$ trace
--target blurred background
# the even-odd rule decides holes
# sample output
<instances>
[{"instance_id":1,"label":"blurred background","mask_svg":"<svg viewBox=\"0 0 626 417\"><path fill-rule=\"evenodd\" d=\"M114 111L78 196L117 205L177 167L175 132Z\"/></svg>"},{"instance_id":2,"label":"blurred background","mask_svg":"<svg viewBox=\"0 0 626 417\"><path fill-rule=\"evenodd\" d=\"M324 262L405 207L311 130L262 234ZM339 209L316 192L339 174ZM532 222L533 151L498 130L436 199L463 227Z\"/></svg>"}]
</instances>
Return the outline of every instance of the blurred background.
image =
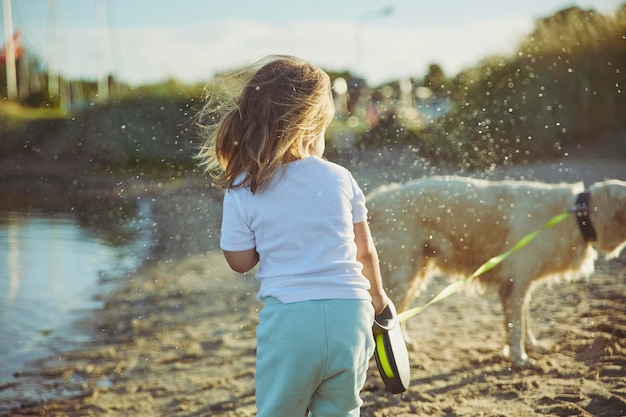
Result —
<instances>
[{"instance_id":1,"label":"blurred background","mask_svg":"<svg viewBox=\"0 0 626 417\"><path fill-rule=\"evenodd\" d=\"M188 158L194 151L190 120L199 108L203 89L216 74L238 68L271 53L295 54L324 68L333 78L338 117L328 133L329 157L335 152L404 143L412 144L421 156L460 167L482 167L590 151L624 152L624 101L626 7L618 0L574 1L444 1L427 4L408 1L306 1L300 2L276 1L266 6L253 1L209 2L198 1L46 0L2 1L3 45L0 69L0 155L10 156L45 146L56 157L115 167L139 164L192 167Z\"/></svg>"}]
</instances>

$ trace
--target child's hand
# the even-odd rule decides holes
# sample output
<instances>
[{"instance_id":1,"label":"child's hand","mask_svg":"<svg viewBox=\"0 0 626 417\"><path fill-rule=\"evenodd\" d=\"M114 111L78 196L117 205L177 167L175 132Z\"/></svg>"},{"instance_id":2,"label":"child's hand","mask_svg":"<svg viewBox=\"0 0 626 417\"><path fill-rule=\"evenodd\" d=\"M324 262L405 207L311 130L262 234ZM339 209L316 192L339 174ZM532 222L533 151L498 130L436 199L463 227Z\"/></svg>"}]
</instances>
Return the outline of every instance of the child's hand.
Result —
<instances>
[{"instance_id":1,"label":"child's hand","mask_svg":"<svg viewBox=\"0 0 626 417\"><path fill-rule=\"evenodd\" d=\"M372 300L372 305L374 306L375 312L376 315L380 314L385 308L389 302L387 297L384 293L380 295L371 296Z\"/></svg>"}]
</instances>

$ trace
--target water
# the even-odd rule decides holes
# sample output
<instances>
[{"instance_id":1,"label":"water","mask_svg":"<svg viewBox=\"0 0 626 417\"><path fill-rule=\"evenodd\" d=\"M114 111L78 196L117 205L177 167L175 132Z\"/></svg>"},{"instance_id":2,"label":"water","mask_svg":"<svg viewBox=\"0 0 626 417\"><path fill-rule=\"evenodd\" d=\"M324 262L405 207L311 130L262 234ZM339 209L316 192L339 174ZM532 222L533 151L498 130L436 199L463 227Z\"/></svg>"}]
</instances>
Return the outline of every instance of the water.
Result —
<instances>
[{"instance_id":1,"label":"water","mask_svg":"<svg viewBox=\"0 0 626 417\"><path fill-rule=\"evenodd\" d=\"M96 297L108 285L114 285L138 267L149 255L151 242L150 227L150 206L146 203L139 203L133 207L119 207L109 212L94 210L76 214L32 212L0 212L0 400L4 388L16 380L13 374L21 372L29 362L40 358L54 356L89 339L89 334L75 326L77 320L103 307Z\"/></svg>"}]
</instances>

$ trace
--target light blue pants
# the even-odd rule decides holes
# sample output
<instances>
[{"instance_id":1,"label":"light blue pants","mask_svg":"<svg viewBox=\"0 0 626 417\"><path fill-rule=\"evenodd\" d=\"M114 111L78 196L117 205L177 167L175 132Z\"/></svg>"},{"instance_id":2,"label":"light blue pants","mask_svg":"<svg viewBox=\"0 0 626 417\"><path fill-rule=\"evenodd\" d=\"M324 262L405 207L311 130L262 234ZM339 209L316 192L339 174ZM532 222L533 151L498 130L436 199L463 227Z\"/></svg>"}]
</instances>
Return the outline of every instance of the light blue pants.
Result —
<instances>
[{"instance_id":1,"label":"light blue pants","mask_svg":"<svg viewBox=\"0 0 626 417\"><path fill-rule=\"evenodd\" d=\"M362 403L360 392L365 382L367 369L375 347L372 332L374 310L370 300L322 300L283 304L273 298L268 298L259 316L257 332L256 386L257 417L304 417L307 407L313 417L336 417L359 416Z\"/></svg>"}]
</instances>

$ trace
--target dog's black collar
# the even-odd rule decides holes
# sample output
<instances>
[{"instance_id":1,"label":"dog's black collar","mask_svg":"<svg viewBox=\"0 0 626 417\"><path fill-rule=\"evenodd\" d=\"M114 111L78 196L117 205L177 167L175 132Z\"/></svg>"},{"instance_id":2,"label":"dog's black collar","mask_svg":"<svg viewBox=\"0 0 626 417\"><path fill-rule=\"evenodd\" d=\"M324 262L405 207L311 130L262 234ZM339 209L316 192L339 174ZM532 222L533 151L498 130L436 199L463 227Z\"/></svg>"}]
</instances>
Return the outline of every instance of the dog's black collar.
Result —
<instances>
[{"instance_id":1,"label":"dog's black collar","mask_svg":"<svg viewBox=\"0 0 626 417\"><path fill-rule=\"evenodd\" d=\"M579 228L585 242L593 242L597 240L597 234L595 228L594 228L590 218L590 209L589 202L591 194L588 190L577 195L576 202L573 210L576 216Z\"/></svg>"}]
</instances>

